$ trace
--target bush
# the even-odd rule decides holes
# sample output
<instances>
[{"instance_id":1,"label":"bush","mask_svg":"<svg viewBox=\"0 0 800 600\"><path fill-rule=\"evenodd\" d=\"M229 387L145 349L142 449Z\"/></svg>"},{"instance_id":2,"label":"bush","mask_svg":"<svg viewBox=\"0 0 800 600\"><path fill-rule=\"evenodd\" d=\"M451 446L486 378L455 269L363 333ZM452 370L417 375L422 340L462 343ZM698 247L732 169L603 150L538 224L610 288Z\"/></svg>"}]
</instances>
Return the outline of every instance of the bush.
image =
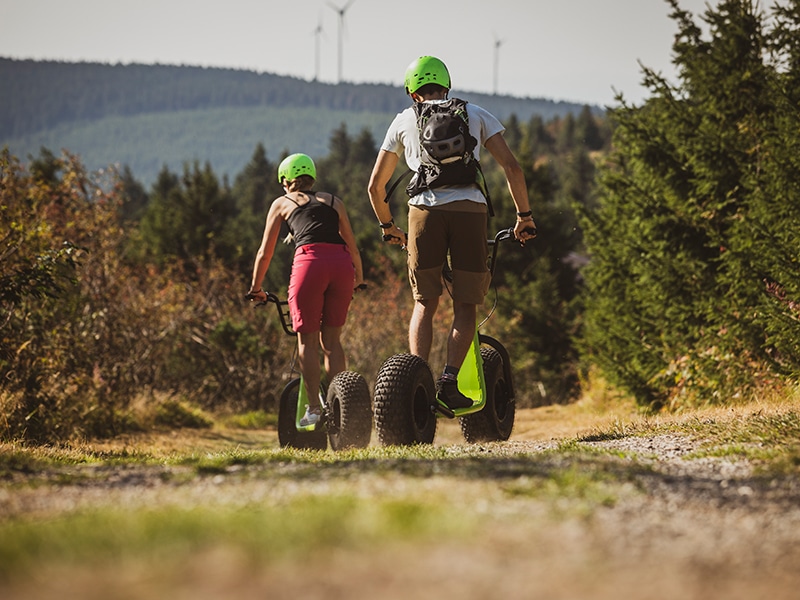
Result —
<instances>
[{"instance_id":1,"label":"bush","mask_svg":"<svg viewBox=\"0 0 800 600\"><path fill-rule=\"evenodd\" d=\"M18 281L15 291L0 297L2 312L0 362L0 438L47 442L77 437L113 435L131 428L129 407L135 398L154 398L157 393L178 394L207 409L273 409L274 392L288 375L295 340L283 334L268 311L253 310L242 298L241 278L213 261L204 261L193 274L169 265L161 268L127 262L123 257L128 233L119 223L119 191L114 173L86 174L75 157L49 158L49 168L25 170L7 151L0 158L0 224L7 234L0 249L0 281Z\"/></svg>"}]
</instances>

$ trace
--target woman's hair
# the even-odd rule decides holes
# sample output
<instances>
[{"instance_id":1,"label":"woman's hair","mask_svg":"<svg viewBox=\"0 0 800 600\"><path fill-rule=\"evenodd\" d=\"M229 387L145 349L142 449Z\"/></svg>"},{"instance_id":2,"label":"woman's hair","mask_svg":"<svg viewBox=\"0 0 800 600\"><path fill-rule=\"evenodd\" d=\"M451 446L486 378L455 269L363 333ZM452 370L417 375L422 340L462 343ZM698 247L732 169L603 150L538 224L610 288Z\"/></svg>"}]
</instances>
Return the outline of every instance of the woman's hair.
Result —
<instances>
[{"instance_id":1,"label":"woman's hair","mask_svg":"<svg viewBox=\"0 0 800 600\"><path fill-rule=\"evenodd\" d=\"M309 175L303 174L295 178L294 180L286 182L286 186L289 191L303 191L312 189L315 179Z\"/></svg>"}]
</instances>

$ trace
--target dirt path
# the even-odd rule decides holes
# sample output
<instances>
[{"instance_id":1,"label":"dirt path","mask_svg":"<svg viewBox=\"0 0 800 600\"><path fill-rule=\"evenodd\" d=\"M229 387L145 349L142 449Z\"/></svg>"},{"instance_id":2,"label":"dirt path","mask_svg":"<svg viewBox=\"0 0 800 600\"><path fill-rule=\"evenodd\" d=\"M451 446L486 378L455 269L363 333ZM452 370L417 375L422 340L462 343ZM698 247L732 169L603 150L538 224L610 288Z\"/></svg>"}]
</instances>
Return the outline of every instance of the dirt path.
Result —
<instances>
[{"instance_id":1,"label":"dirt path","mask_svg":"<svg viewBox=\"0 0 800 600\"><path fill-rule=\"evenodd\" d=\"M362 498L406 497L443 498L456 510L472 516L469 534L341 545L333 542L304 561L280 559L256 563L234 546L220 544L167 569L139 559L67 569L55 562L0 584L0 597L5 599L226 598L458 599L532 598L553 599L797 599L800 594L800 485L796 476L762 476L749 461L691 455L700 445L699 438L673 433L574 443L576 433L603 426L603 417L590 414L565 422L559 408L520 411L516 432L508 443L474 446L464 455L457 428L441 427L436 444L459 454L457 459L436 461L406 476L392 465L336 464L321 466L312 478L299 465L248 466L206 477L189 477L187 467L162 464L82 467L82 477L72 483L25 485L21 474L0 489L0 523L15 519L43 519L99 506L147 507L174 504L182 506L269 503L297 492L326 494L345 490ZM199 452L234 446L244 448L275 444L271 437L242 433L220 439L212 434L189 441L177 435L157 441L162 454L193 443ZM57 481L64 472L43 475ZM553 481L560 486L546 492Z\"/></svg>"}]
</instances>

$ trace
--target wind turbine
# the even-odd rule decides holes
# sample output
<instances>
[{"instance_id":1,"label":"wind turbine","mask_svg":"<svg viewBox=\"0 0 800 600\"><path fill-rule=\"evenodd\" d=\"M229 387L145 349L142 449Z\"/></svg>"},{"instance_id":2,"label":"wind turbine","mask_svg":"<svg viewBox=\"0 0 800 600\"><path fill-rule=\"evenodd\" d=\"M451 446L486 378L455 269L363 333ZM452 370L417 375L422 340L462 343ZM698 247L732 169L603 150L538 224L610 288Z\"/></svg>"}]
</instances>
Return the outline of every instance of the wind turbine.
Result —
<instances>
[{"instance_id":1,"label":"wind turbine","mask_svg":"<svg viewBox=\"0 0 800 600\"><path fill-rule=\"evenodd\" d=\"M322 21L321 16L317 26L314 30L313 33L315 37L315 70L314 81L319 81L320 63L320 38L323 33Z\"/></svg>"},{"instance_id":2,"label":"wind turbine","mask_svg":"<svg viewBox=\"0 0 800 600\"><path fill-rule=\"evenodd\" d=\"M498 89L498 74L499 52L500 47L504 41L499 39L495 35L494 44L494 62L493 85L493 91L494 95L497 95Z\"/></svg>"},{"instance_id":3,"label":"wind turbine","mask_svg":"<svg viewBox=\"0 0 800 600\"><path fill-rule=\"evenodd\" d=\"M339 16L338 31L338 78L337 83L342 81L342 40L344 25L344 19L346 11L348 10L355 0L349 0L344 6L340 7L330 2L327 3L331 8L337 12Z\"/></svg>"}]
</instances>

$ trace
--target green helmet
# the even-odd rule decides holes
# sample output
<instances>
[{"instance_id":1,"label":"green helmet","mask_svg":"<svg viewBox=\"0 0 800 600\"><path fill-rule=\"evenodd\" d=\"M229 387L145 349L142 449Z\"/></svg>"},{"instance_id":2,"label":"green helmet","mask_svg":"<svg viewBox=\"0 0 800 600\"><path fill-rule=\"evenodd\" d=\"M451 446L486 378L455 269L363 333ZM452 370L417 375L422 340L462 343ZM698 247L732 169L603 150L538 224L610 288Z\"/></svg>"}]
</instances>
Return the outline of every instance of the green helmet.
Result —
<instances>
[{"instance_id":1,"label":"green helmet","mask_svg":"<svg viewBox=\"0 0 800 600\"><path fill-rule=\"evenodd\" d=\"M410 64L406 71L404 83L406 92L409 95L415 92L425 85L431 83L437 84L449 90L451 86L450 76L446 66L440 59L432 56L421 56Z\"/></svg>"},{"instance_id":2,"label":"green helmet","mask_svg":"<svg viewBox=\"0 0 800 600\"><path fill-rule=\"evenodd\" d=\"M288 156L281 162L278 168L278 182L283 183L284 178L289 181L296 179L299 175L309 175L316 180L316 169L313 161L307 154L297 153Z\"/></svg>"}]
</instances>

